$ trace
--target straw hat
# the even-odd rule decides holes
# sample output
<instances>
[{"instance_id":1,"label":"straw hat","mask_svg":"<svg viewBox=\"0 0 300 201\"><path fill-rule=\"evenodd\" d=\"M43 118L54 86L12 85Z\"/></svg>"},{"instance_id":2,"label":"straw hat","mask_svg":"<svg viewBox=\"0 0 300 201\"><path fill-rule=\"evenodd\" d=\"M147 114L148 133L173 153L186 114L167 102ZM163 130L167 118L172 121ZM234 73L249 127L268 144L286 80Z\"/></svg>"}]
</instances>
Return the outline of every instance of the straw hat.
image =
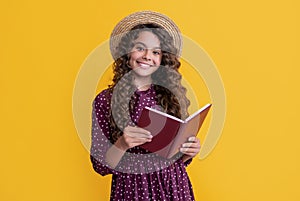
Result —
<instances>
[{"instance_id":1,"label":"straw hat","mask_svg":"<svg viewBox=\"0 0 300 201\"><path fill-rule=\"evenodd\" d=\"M111 34L110 39L110 50L112 55L115 60L119 57L117 50L117 48L123 35L128 32L135 26L139 24L155 24L165 29L170 35L173 39L173 42L174 46L177 50L177 56L179 57L181 53L182 47L182 39L180 31L176 24L168 17L160 13L151 11L139 11L141 12L136 12L132 14L131 14L120 21L115 27Z\"/></svg>"}]
</instances>

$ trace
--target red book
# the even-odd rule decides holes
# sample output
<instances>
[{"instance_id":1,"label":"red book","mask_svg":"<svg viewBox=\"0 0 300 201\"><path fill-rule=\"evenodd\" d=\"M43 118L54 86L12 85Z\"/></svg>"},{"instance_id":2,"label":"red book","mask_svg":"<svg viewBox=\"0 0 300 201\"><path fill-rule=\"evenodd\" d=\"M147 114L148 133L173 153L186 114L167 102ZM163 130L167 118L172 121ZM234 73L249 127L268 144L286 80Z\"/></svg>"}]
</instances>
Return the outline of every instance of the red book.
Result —
<instances>
[{"instance_id":1,"label":"red book","mask_svg":"<svg viewBox=\"0 0 300 201\"><path fill-rule=\"evenodd\" d=\"M187 142L189 137L197 135L199 130L203 123L212 104L207 104L186 119L182 120L173 116L157 110L152 108L146 107L143 110L140 118L137 125L140 127L150 131L153 136L152 141L139 146L153 153L156 153L163 157L168 158L172 157L179 152L179 149L183 143Z\"/></svg>"}]
</instances>

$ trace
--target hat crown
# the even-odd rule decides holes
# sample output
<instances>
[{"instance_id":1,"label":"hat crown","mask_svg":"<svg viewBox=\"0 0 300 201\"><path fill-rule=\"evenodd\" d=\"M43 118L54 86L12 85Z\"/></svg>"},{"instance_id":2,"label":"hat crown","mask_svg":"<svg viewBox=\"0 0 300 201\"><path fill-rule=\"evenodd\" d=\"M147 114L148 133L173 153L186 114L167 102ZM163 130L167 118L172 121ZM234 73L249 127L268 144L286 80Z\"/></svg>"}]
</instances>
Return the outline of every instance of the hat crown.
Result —
<instances>
[{"instance_id":1,"label":"hat crown","mask_svg":"<svg viewBox=\"0 0 300 201\"><path fill-rule=\"evenodd\" d=\"M117 48L120 42L122 37L127 33L132 30L132 28L140 24L154 24L162 28L167 31L172 38L174 47L177 49L177 56L178 58L181 54L182 46L182 39L180 31L176 24L168 17L167 16L157 12L151 11L140 11L131 14L121 20L115 27L111 34L110 39L110 47L111 53L113 57L115 60L120 57L119 53L117 52Z\"/></svg>"}]
</instances>

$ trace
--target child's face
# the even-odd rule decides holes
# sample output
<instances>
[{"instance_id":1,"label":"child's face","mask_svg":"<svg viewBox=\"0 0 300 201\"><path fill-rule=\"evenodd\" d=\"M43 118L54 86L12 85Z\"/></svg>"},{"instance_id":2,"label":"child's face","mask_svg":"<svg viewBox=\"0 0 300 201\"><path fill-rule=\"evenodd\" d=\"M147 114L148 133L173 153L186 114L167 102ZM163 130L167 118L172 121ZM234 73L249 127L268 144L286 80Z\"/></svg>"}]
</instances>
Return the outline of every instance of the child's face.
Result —
<instances>
[{"instance_id":1,"label":"child's face","mask_svg":"<svg viewBox=\"0 0 300 201\"><path fill-rule=\"evenodd\" d=\"M162 57L162 53L159 40L158 37L151 32L147 31L144 31L139 34L138 38L134 41L134 46L130 52L130 57L129 64L130 66L138 76L146 77L151 75L153 73L159 68L161 61Z\"/></svg>"}]
</instances>

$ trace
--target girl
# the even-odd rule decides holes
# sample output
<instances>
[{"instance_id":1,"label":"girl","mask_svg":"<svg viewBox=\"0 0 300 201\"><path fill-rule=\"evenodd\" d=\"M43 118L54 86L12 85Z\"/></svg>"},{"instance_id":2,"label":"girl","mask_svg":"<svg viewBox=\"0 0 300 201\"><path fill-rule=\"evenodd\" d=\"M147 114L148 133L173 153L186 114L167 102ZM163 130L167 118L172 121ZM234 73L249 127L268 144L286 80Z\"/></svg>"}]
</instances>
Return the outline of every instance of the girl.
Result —
<instances>
[{"instance_id":1,"label":"girl","mask_svg":"<svg viewBox=\"0 0 300 201\"><path fill-rule=\"evenodd\" d=\"M113 67L114 73L113 82L109 87L98 94L93 103L91 159L94 170L101 175L113 174L110 200L184 200L194 200L193 190L185 168L200 150L200 142L196 137L192 137L181 146L180 153L169 159L165 159L138 146L153 140L150 132L136 126L143 107L147 106L155 108L182 119L188 117L187 109L190 103L186 96L186 90L181 84L181 76L178 70L180 66L179 57L182 43L179 30L172 20L161 14L149 11L133 13L119 22L112 33L110 41L112 55L115 60Z\"/></svg>"}]
</instances>

